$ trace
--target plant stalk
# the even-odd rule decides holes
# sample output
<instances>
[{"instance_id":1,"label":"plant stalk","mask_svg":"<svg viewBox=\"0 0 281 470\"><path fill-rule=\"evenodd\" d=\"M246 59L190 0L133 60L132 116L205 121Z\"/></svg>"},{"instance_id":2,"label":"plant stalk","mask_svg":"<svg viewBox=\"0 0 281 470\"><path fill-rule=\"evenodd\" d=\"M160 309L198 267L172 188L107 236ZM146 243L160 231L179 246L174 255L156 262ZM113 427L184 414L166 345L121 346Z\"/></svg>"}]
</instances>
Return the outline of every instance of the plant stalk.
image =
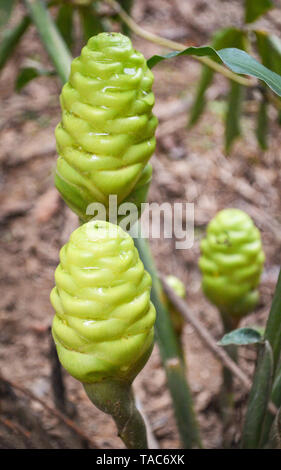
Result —
<instances>
[{"instance_id":1,"label":"plant stalk","mask_svg":"<svg viewBox=\"0 0 281 470\"><path fill-rule=\"evenodd\" d=\"M1 37L0 50L0 70L2 69L12 54L15 48L26 31L30 24L30 20L29 16L24 16L24 18L13 28L9 30L4 32L3 36Z\"/></svg>"},{"instance_id":2,"label":"plant stalk","mask_svg":"<svg viewBox=\"0 0 281 470\"><path fill-rule=\"evenodd\" d=\"M119 436L128 449L148 449L146 429L142 416L136 407L131 385L130 383L118 381L113 379L108 379L97 383L89 384L83 384L86 392L93 404L102 411L112 416L117 426Z\"/></svg>"},{"instance_id":3,"label":"plant stalk","mask_svg":"<svg viewBox=\"0 0 281 470\"><path fill-rule=\"evenodd\" d=\"M229 440L228 431L232 422L233 415L234 411L234 390L233 375L231 371L225 366L223 366L222 377L223 375L223 382L222 384L220 401L222 417L223 425L223 434L224 446L228 447L230 443ZM220 312L224 328L224 335L228 333L237 327L234 323L231 317L223 312ZM225 347L225 348L230 358L235 362L237 362L237 348L233 345Z\"/></svg>"},{"instance_id":4,"label":"plant stalk","mask_svg":"<svg viewBox=\"0 0 281 470\"><path fill-rule=\"evenodd\" d=\"M152 278L152 282L151 299L155 307L157 313L155 329L156 331L156 339L158 343L161 356L166 373L168 385L173 403L174 411L182 443L185 449L191 448L195 445L201 448L201 443L197 425L193 408L192 396L186 379L185 370L185 366L182 360L177 339L174 331L169 313L163 301L163 290L146 240L139 236L134 239L135 244L145 268L150 274Z\"/></svg>"},{"instance_id":5,"label":"plant stalk","mask_svg":"<svg viewBox=\"0 0 281 470\"><path fill-rule=\"evenodd\" d=\"M70 53L47 9L41 0L24 0L27 10L37 29L43 43L54 65L57 72L63 83L65 83L68 79L72 58Z\"/></svg>"},{"instance_id":6,"label":"plant stalk","mask_svg":"<svg viewBox=\"0 0 281 470\"><path fill-rule=\"evenodd\" d=\"M151 297L157 311L156 330L156 334L162 359L166 371L168 384L172 398L176 418L178 425L180 435L184 448L191 448L194 444L201 448L201 443L193 409L191 393L188 386L185 375L185 368L180 353L176 337L172 325L169 313L163 303L163 291L146 241L140 238L135 240L136 245L145 267L150 273L152 277L152 290ZM42 37L44 44L50 40L47 49L57 71L63 83L67 82L71 59L70 55L59 32L56 28L49 14L40 0L25 0L26 5ZM92 395L91 399L98 401L94 396L93 386L85 385L87 393ZM132 445L147 446L143 437L139 443L134 442ZM128 389L125 394L132 404ZM133 413L133 420L138 421L137 414ZM123 438L127 441L131 446L129 436ZM60 46L56 49L56 43ZM139 422L137 426L141 428Z\"/></svg>"},{"instance_id":7,"label":"plant stalk","mask_svg":"<svg viewBox=\"0 0 281 470\"><path fill-rule=\"evenodd\" d=\"M277 396L281 389L281 384L280 386L280 390L278 390L279 376L279 371L276 373L277 366L280 359L281 347L281 327L280 329L281 321L281 270L280 270L271 307L267 322L265 333L265 341L270 344L272 352L272 377L274 385L273 388L269 392L272 402L278 406L278 400L276 400L276 391L277 389ZM269 414L267 409L265 407L264 414L257 424L258 429L253 429L257 436L256 440L261 446L265 445L270 433L270 428L274 418ZM247 421L251 420L254 421L254 416L251 416L251 397L254 393L254 389L262 390L264 385L264 380L265 370L257 364L252 390L250 395L249 408L246 417L250 415L250 418L246 419L245 426L247 428Z\"/></svg>"},{"instance_id":8,"label":"plant stalk","mask_svg":"<svg viewBox=\"0 0 281 470\"><path fill-rule=\"evenodd\" d=\"M115 9L122 20L133 32L144 39L164 47L174 50L179 51L184 51L188 46L159 36L153 33L149 32L145 30L136 23L115 0L104 0ZM208 57L204 57L192 56L192 58L198 61L207 66L231 80L245 86L253 86L253 81L249 79L241 77L228 69L224 66L214 61Z\"/></svg>"}]
</instances>

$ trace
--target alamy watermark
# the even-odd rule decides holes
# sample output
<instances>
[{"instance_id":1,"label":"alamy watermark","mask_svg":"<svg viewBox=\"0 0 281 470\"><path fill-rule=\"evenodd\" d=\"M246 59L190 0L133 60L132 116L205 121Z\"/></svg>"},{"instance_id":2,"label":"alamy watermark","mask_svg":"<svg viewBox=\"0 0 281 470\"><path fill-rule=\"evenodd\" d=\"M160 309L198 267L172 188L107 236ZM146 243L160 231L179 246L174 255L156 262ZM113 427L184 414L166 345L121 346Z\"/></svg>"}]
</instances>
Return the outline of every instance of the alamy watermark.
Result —
<instances>
[{"instance_id":1,"label":"alamy watermark","mask_svg":"<svg viewBox=\"0 0 281 470\"><path fill-rule=\"evenodd\" d=\"M194 240L194 203L172 203L166 202L159 204L155 202L151 203L142 203L139 207L131 202L125 202L118 205L116 195L110 195L108 207L100 203L95 202L88 205L86 213L88 216L92 216L92 220L107 220L115 226L118 224L124 231L129 233L132 237L137 238L141 236L145 238L159 239L161 238L168 239L175 238L175 249L189 249L193 246ZM138 217L141 212L141 218Z\"/></svg>"}]
</instances>

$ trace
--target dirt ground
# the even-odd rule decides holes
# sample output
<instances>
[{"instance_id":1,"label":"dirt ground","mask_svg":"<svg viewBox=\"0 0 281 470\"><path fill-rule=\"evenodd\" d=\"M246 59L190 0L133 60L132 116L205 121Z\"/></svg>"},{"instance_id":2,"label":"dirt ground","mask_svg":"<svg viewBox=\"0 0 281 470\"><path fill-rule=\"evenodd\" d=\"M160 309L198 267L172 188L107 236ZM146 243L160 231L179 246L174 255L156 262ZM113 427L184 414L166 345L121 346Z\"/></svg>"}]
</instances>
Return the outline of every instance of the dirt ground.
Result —
<instances>
[{"instance_id":1,"label":"dirt ground","mask_svg":"<svg viewBox=\"0 0 281 470\"><path fill-rule=\"evenodd\" d=\"M0 250L0 371L3 376L26 388L50 406L54 406L50 376L50 327L54 313L49 301L50 291L54 284L54 271L58 263L59 250L77 224L76 218L61 200L53 184L53 175L56 159L54 129L60 118L59 100L60 84L57 79L41 78L31 83L18 94L13 90L17 72L27 56L39 57L48 62L35 30L31 28L0 77L0 168L1 231ZM250 99L246 100L243 121L243 136L234 146L231 156L226 157L223 148L223 112L228 83L223 77L216 77L208 92L209 104L200 122L191 130L186 130L187 110L193 97L201 66L191 58L181 58L157 66L154 70L155 78L154 90L156 98L155 113L159 119L157 150L152 160L154 174L148 201L195 202L195 243L190 250L176 250L173 240L151 240L151 246L159 271L164 274L175 273L186 284L188 304L194 315L202 320L215 339L220 340L222 327L218 313L203 297L200 285L201 279L198 267L199 243L205 232L206 225L218 210L227 207L241 208L251 216L261 231L266 261L260 289L261 299L257 310L243 321L243 325L265 325L280 264L281 232L280 175L280 133L274 109L271 114L269 151L260 152L254 136L254 108ZM136 0L132 15L144 28L183 43L201 45L208 43L212 33L220 27L242 24L242 2L193 0L188 2L161 0L154 2ZM204 447L219 449L222 445L222 426L218 410L218 397L221 381L221 365L204 346L191 326L186 324L184 331L184 345L190 385L199 419ZM179 448L180 444L158 351L156 345L152 356L135 382L135 389L161 448ZM68 400L75 405L76 413L72 418L100 448L124 448L116 434L111 419L92 406L80 384L65 373ZM41 445L59 448L84 446L77 438L39 403L25 398L26 405L43 425ZM237 382L235 418L231 431L233 446L238 442L247 395ZM239 359L240 366L252 373L255 357L255 348L240 348ZM133 43L147 58L163 49L134 36ZM281 13L268 13L260 26L275 32L280 31ZM5 416L7 405L0 397L0 404ZM0 419L0 437L7 429ZM44 433L51 438L44 444ZM20 445L14 435L15 448ZM19 400L24 396L15 390ZM218 7L224 13L218 16Z\"/></svg>"}]
</instances>

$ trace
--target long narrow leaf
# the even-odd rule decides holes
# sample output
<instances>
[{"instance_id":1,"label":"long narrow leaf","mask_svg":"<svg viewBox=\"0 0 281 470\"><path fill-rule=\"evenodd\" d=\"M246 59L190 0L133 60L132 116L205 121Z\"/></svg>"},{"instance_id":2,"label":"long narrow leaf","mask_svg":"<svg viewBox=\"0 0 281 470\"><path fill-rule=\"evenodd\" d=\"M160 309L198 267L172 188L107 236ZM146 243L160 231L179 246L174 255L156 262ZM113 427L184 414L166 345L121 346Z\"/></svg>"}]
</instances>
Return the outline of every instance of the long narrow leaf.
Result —
<instances>
[{"instance_id":1,"label":"long narrow leaf","mask_svg":"<svg viewBox=\"0 0 281 470\"><path fill-rule=\"evenodd\" d=\"M253 76L265 82L277 95L281 96L281 76L278 74L270 70L257 61L247 53L239 49L233 48L228 48L217 51L210 46L194 47L193 46L181 51L177 51L171 52L165 55L153 55L148 61L148 66L151 68L163 60L169 59L180 56L187 55L219 57L225 65L229 67L234 73Z\"/></svg>"},{"instance_id":2,"label":"long narrow leaf","mask_svg":"<svg viewBox=\"0 0 281 470\"><path fill-rule=\"evenodd\" d=\"M271 401L275 404L277 408L281 408L281 363L280 363L278 371L277 371L276 375L272 389ZM267 412L263 430L263 439L262 441L263 445L266 445L268 441L269 437L270 431L272 427L274 419L273 415L271 413ZM281 440L281 436L280 434L280 438Z\"/></svg>"},{"instance_id":3,"label":"long narrow leaf","mask_svg":"<svg viewBox=\"0 0 281 470\"><path fill-rule=\"evenodd\" d=\"M262 15L266 13L269 10L274 7L274 3L270 0L246 0L245 3L245 21L246 23L250 23L256 20Z\"/></svg>"},{"instance_id":4,"label":"long narrow leaf","mask_svg":"<svg viewBox=\"0 0 281 470\"><path fill-rule=\"evenodd\" d=\"M26 15L14 28L6 31L5 32L2 39L0 43L0 70L3 68L7 61L11 56L15 48L26 31L30 23L30 18Z\"/></svg>"},{"instance_id":5,"label":"long narrow leaf","mask_svg":"<svg viewBox=\"0 0 281 470\"><path fill-rule=\"evenodd\" d=\"M267 143L268 131L268 106L267 101L265 97L263 97L263 98L259 104L259 108L257 117L256 136L259 144L262 150L266 150L268 147Z\"/></svg>"},{"instance_id":6,"label":"long narrow leaf","mask_svg":"<svg viewBox=\"0 0 281 470\"><path fill-rule=\"evenodd\" d=\"M133 0L117 0L117 1L125 12L130 15L131 10L133 5ZM121 20L122 30L124 34L129 36L131 32L131 31L127 24L122 21L122 18Z\"/></svg>"},{"instance_id":7,"label":"long narrow leaf","mask_svg":"<svg viewBox=\"0 0 281 470\"><path fill-rule=\"evenodd\" d=\"M274 421L273 424L271 431L269 442L267 445L267 448L280 449L281 449L281 408L280 408Z\"/></svg>"},{"instance_id":8,"label":"long narrow leaf","mask_svg":"<svg viewBox=\"0 0 281 470\"><path fill-rule=\"evenodd\" d=\"M271 345L273 351L274 363L274 369L276 369L281 353L281 326L280 328L281 322L281 269L280 271L272 303L271 308L268 319L265 332L265 339L269 341Z\"/></svg>"},{"instance_id":9,"label":"long narrow leaf","mask_svg":"<svg viewBox=\"0 0 281 470\"><path fill-rule=\"evenodd\" d=\"M56 72L36 67L26 67L21 69L19 73L15 84L15 88L17 92L18 92L28 84L29 82L38 77L45 76L52 76Z\"/></svg>"},{"instance_id":10,"label":"long narrow leaf","mask_svg":"<svg viewBox=\"0 0 281 470\"><path fill-rule=\"evenodd\" d=\"M229 152L234 141L240 135L241 131L240 127L240 123L242 111L242 103L244 91L242 86L235 82L230 82L230 90L227 109L225 125L225 147L226 153L230 153Z\"/></svg>"},{"instance_id":11,"label":"long narrow leaf","mask_svg":"<svg viewBox=\"0 0 281 470\"><path fill-rule=\"evenodd\" d=\"M71 62L72 59L68 49L62 37L54 23L42 0L24 0L29 13L38 31L42 41L53 63L58 74L63 82L67 81L69 75Z\"/></svg>"},{"instance_id":12,"label":"long narrow leaf","mask_svg":"<svg viewBox=\"0 0 281 470\"><path fill-rule=\"evenodd\" d=\"M269 342L265 341L264 345L260 349L252 388L250 393L242 437L242 448L247 449L256 449L260 447L262 435L262 428L269 401L271 392L272 377L273 369L273 356L271 347Z\"/></svg>"},{"instance_id":13,"label":"long narrow leaf","mask_svg":"<svg viewBox=\"0 0 281 470\"><path fill-rule=\"evenodd\" d=\"M202 113L204 109L206 103L205 96L205 92L212 82L213 77L215 73L207 66L203 66L203 67L194 102L190 111L189 126L191 126L195 124ZM212 46L215 50L219 50L223 48L232 47L236 47L242 49L246 49L246 36L244 32L236 28L231 27L229 28L225 28L216 32L212 40ZM219 57L215 59L219 62Z\"/></svg>"},{"instance_id":14,"label":"long narrow leaf","mask_svg":"<svg viewBox=\"0 0 281 470\"><path fill-rule=\"evenodd\" d=\"M86 42L93 36L99 33L104 31L103 25L101 19L97 16L96 12L93 7L84 7L79 9L79 12L83 29L84 39Z\"/></svg>"},{"instance_id":15,"label":"long narrow leaf","mask_svg":"<svg viewBox=\"0 0 281 470\"><path fill-rule=\"evenodd\" d=\"M69 4L63 4L59 9L56 21L56 24L62 36L62 37L70 50L71 50L73 43L73 12L74 14L73 6Z\"/></svg>"},{"instance_id":16,"label":"long narrow leaf","mask_svg":"<svg viewBox=\"0 0 281 470\"><path fill-rule=\"evenodd\" d=\"M152 259L147 242L143 238L139 237L134 240L145 268L150 274L152 278L152 284L151 299L156 309L157 314L156 321L156 337L159 347L163 363L166 371L167 379L173 403L175 415L179 431L184 448L191 448L194 444L198 446L200 443L197 426L193 410L192 399L185 375L185 368L182 361L177 340L174 332L169 313L161 300L163 297L162 287L158 278L157 272Z\"/></svg>"},{"instance_id":17,"label":"long narrow leaf","mask_svg":"<svg viewBox=\"0 0 281 470\"><path fill-rule=\"evenodd\" d=\"M253 328L245 327L244 328L240 328L233 330L230 332L225 334L218 344L222 346L233 345L239 346L242 345L250 345L263 342L261 332Z\"/></svg>"},{"instance_id":18,"label":"long narrow leaf","mask_svg":"<svg viewBox=\"0 0 281 470\"><path fill-rule=\"evenodd\" d=\"M0 0L0 29L9 21L10 17L16 2L16 0Z\"/></svg>"}]
</instances>

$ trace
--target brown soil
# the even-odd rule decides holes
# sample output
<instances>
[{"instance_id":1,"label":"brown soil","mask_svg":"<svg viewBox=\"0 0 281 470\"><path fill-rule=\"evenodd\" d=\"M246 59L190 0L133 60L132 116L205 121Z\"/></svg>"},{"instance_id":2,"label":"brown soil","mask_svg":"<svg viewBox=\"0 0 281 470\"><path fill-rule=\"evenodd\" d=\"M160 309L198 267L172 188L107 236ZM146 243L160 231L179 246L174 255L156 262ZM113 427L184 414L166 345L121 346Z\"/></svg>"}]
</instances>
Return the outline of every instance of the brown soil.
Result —
<instances>
[{"instance_id":1,"label":"brown soil","mask_svg":"<svg viewBox=\"0 0 281 470\"><path fill-rule=\"evenodd\" d=\"M3 376L27 388L49 405L53 405L50 377L50 327L54 313L49 301L50 291L54 284L54 270L58 263L59 250L77 224L76 218L61 200L53 186L53 172L56 160L54 129L60 118L59 100L60 85L58 80L41 78L31 83L19 94L14 93L15 76L26 57L37 56L49 64L34 28L32 27L0 77L1 110L0 115L0 164L2 168L0 179L1 214L0 269L0 369ZM246 210L261 230L266 259L261 285L261 302L255 313L243 321L243 325L265 325L280 262L281 234L280 175L280 129L277 124L274 109L271 117L269 151L259 151L254 135L254 101L246 100L243 121L243 137L235 144L230 157L225 156L223 148L223 106L228 84L222 77L217 77L209 91L210 102L199 124L189 131L185 128L186 110L178 110L183 98L188 104L192 98L200 72L200 64L188 58L182 58L156 66L155 75L156 114L160 120L157 151L153 158L154 176L149 195L149 201L195 202L195 243L191 250L175 250L173 240L151 240L151 246L159 271L164 274L175 273L187 285L187 301L194 314L202 320L217 341L222 336L222 327L218 313L203 297L200 285L200 274L198 269L199 245L207 224L217 211L225 207L236 207ZM136 0L133 16L143 27L179 41L198 45L208 43L212 32L223 26L242 23L241 1L226 2L217 0L212 2L191 0L184 8L186 16L167 0L153 2ZM188 377L199 419L204 445L208 448L222 447L222 426L218 411L218 395L221 383L221 365L202 344L192 327L186 323L184 331L184 345L188 370ZM155 346L151 359L135 381L135 388L161 448L176 448L180 446L169 395L157 347ZM75 404L77 412L73 419L101 448L124 448L116 434L111 419L92 406L80 384L65 373L64 377L69 401ZM53 447L78 447L82 444L39 403L26 401L32 412L39 417ZM239 438L246 395L237 382L235 419L230 431L234 447ZM255 357L254 348L241 348L239 361L242 367L252 374ZM148 57L162 49L133 36L134 45ZM281 15L270 13L262 24L267 30L280 31ZM0 421L0 440L7 428ZM226 16L216 14L219 7Z\"/></svg>"}]
</instances>

